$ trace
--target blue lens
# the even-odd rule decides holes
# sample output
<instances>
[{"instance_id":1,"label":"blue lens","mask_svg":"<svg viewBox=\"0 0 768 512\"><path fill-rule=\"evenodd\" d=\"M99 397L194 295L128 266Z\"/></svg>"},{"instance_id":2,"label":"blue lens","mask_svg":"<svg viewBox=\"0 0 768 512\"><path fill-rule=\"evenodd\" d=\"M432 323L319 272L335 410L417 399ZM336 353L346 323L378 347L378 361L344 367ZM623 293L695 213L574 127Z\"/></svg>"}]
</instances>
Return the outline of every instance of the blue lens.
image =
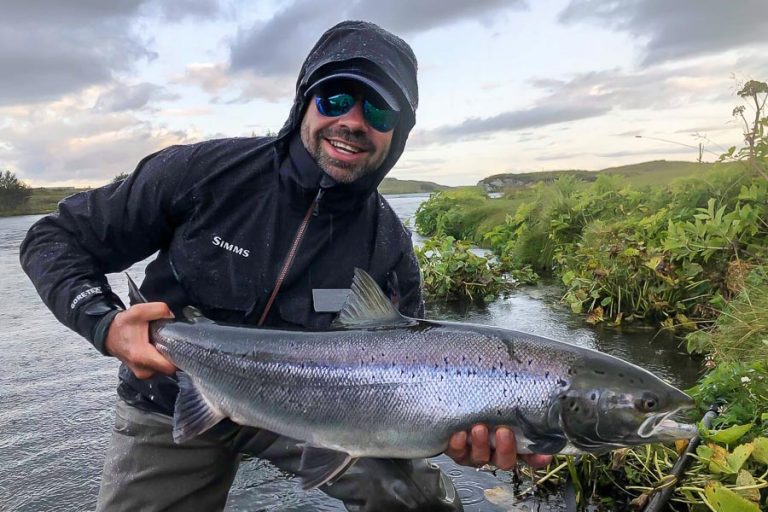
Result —
<instances>
[{"instance_id":1,"label":"blue lens","mask_svg":"<svg viewBox=\"0 0 768 512\"><path fill-rule=\"evenodd\" d=\"M357 101L356 97L350 94L345 93L341 93L329 96L317 95L315 97L316 106L320 114L327 117L337 117L345 114L350 111ZM395 126L399 117L399 112L389 109L383 109L376 106L366 98L363 102L363 116L367 123L377 131L385 133L391 131Z\"/></svg>"},{"instance_id":2,"label":"blue lens","mask_svg":"<svg viewBox=\"0 0 768 512\"><path fill-rule=\"evenodd\" d=\"M316 106L321 114L328 117L337 117L347 113L356 104L356 98L349 94L343 93L330 96L316 96Z\"/></svg>"},{"instance_id":3,"label":"blue lens","mask_svg":"<svg viewBox=\"0 0 768 512\"><path fill-rule=\"evenodd\" d=\"M371 127L381 132L390 132L395 126L399 116L399 112L389 109L380 109L367 100L365 100L363 106L364 117Z\"/></svg>"}]
</instances>

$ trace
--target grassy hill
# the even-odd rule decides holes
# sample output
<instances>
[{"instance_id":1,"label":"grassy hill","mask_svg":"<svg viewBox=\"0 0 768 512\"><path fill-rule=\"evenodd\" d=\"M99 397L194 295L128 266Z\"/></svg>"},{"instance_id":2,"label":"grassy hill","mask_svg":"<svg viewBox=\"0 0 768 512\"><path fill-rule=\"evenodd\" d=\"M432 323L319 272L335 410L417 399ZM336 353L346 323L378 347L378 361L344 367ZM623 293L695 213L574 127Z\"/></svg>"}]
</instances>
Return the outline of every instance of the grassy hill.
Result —
<instances>
[{"instance_id":1,"label":"grassy hill","mask_svg":"<svg viewBox=\"0 0 768 512\"><path fill-rule=\"evenodd\" d=\"M56 210L58 202L68 196L89 189L85 188L59 187L42 187L31 189L32 193L29 199L22 207L9 211L0 211L0 216L10 216L40 214L47 214ZM394 178L385 178L379 187L379 191L384 194L429 193L440 190L449 189L449 187L430 182L410 180L401 180Z\"/></svg>"},{"instance_id":2,"label":"grassy hill","mask_svg":"<svg viewBox=\"0 0 768 512\"><path fill-rule=\"evenodd\" d=\"M724 164L658 160L608 168L597 171L569 170L522 173L518 174L510 173L490 176L480 181L478 185L489 191L501 191L506 188L517 188L529 186L541 181L550 181L566 175L573 175L585 181L594 181L599 174L608 174L624 176L627 184L640 187L645 185L669 183L679 178L703 175L718 166L729 166L742 165L738 163L730 163Z\"/></svg>"},{"instance_id":3,"label":"grassy hill","mask_svg":"<svg viewBox=\"0 0 768 512\"><path fill-rule=\"evenodd\" d=\"M41 214L51 213L56 210L58 202L64 198L79 192L89 190L85 188L61 187L40 187L31 189L32 193L26 203L20 207L10 211L0 211L0 216L11 216Z\"/></svg>"},{"instance_id":4,"label":"grassy hill","mask_svg":"<svg viewBox=\"0 0 768 512\"><path fill-rule=\"evenodd\" d=\"M395 178L385 178L378 188L379 192L383 194L397 194L420 193L429 193L437 191L449 189L450 187L431 182L411 180L402 180Z\"/></svg>"}]
</instances>

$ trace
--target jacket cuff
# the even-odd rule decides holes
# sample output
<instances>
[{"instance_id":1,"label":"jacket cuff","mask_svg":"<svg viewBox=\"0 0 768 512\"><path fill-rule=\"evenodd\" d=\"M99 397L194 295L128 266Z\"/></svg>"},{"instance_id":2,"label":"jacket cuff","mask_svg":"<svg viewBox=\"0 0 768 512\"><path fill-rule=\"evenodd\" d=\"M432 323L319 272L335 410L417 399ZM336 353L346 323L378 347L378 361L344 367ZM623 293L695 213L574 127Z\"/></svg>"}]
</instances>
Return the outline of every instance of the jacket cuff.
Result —
<instances>
[{"instance_id":1,"label":"jacket cuff","mask_svg":"<svg viewBox=\"0 0 768 512\"><path fill-rule=\"evenodd\" d=\"M113 309L98 320L93 328L93 335L90 341L101 354L107 356L112 356L106 351L105 344L109 328L116 315L124 310L121 309Z\"/></svg>"},{"instance_id":2,"label":"jacket cuff","mask_svg":"<svg viewBox=\"0 0 768 512\"><path fill-rule=\"evenodd\" d=\"M77 329L80 334L91 342L98 351L104 355L109 355L105 350L104 345L111 322L117 314L125 309L119 298L108 290L107 294L99 295L81 308L76 321Z\"/></svg>"}]
</instances>

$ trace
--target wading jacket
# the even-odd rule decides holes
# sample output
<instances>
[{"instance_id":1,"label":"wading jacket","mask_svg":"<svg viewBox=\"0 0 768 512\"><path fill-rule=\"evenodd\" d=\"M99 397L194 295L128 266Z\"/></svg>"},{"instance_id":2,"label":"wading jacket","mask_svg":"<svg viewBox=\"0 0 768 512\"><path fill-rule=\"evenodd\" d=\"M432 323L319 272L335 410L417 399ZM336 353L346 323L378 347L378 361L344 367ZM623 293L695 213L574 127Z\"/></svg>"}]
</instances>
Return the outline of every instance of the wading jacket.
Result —
<instances>
[{"instance_id":1,"label":"wading jacket","mask_svg":"<svg viewBox=\"0 0 768 512\"><path fill-rule=\"evenodd\" d=\"M148 300L166 302L178 318L186 305L193 305L214 321L242 324L258 324L289 252L296 253L263 325L307 329L327 329L335 314L314 311L313 290L350 288L355 266L367 270L407 316L423 315L419 270L408 232L376 188L400 156L415 119L417 101L416 60L407 44L376 27L362 22L346 22L325 33L302 66L289 119L276 137L222 139L168 148L143 159L126 180L64 199L56 212L33 224L21 247L21 263L44 301L60 321L92 342L101 353L110 323L123 304L111 290L105 274L118 272L154 254L140 289ZM394 134L389 154L378 170L350 184L337 184L317 166L302 144L297 132L306 106L305 89L321 67L350 66L350 62L375 67L398 92L403 110ZM174 379L162 376L140 381L123 365L120 371L119 395L130 403L149 410L171 413L177 389ZM307 229L297 242L297 235L303 222Z\"/></svg>"}]
</instances>

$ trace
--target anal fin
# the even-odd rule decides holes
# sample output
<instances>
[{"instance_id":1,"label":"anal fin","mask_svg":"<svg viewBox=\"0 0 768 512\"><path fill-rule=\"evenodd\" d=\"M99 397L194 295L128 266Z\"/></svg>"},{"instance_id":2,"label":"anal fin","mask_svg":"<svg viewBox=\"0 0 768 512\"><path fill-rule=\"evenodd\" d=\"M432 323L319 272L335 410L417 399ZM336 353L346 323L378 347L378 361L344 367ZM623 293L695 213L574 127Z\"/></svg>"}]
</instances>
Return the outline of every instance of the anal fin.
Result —
<instances>
[{"instance_id":1,"label":"anal fin","mask_svg":"<svg viewBox=\"0 0 768 512\"><path fill-rule=\"evenodd\" d=\"M179 392L176 400L173 421L173 438L176 443L183 443L203 433L221 421L225 416L210 407L201 394L190 377L185 372L177 372Z\"/></svg>"},{"instance_id":2,"label":"anal fin","mask_svg":"<svg viewBox=\"0 0 768 512\"><path fill-rule=\"evenodd\" d=\"M312 489L328 483L340 476L358 460L347 453L334 450L306 445L303 451L299 471L299 475L302 480L302 486L304 490Z\"/></svg>"}]
</instances>

